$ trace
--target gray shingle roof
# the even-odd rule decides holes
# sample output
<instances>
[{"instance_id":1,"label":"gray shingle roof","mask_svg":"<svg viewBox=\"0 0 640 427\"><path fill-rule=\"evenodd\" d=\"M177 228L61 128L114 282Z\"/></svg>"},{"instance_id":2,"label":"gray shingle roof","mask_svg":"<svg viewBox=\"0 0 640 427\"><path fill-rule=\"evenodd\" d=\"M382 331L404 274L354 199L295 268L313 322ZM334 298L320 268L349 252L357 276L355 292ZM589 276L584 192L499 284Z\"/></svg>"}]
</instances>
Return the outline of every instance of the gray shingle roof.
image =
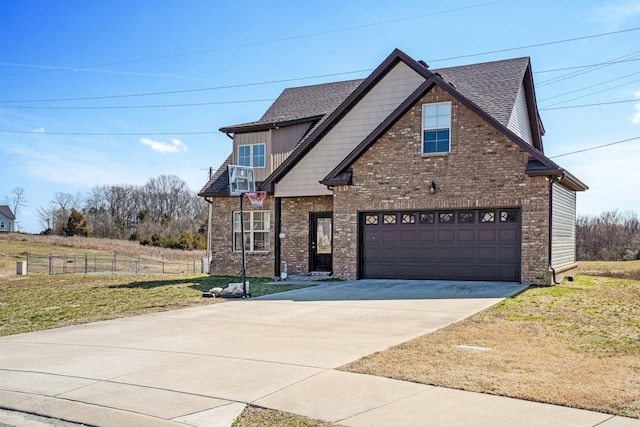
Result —
<instances>
[{"instance_id":1,"label":"gray shingle roof","mask_svg":"<svg viewBox=\"0 0 640 427\"><path fill-rule=\"evenodd\" d=\"M527 57L430 70L441 75L445 81L452 83L457 90L502 124L507 126L515 100L529 62ZM285 89L258 121L223 127L221 131L237 131L244 127L290 121L319 116L325 116L335 110L365 79L352 80L290 88Z\"/></svg>"},{"instance_id":2,"label":"gray shingle roof","mask_svg":"<svg viewBox=\"0 0 640 427\"><path fill-rule=\"evenodd\" d=\"M529 63L528 57L519 58L431 70L429 71L441 75L444 81L450 83L465 97L506 127L508 123L519 90ZM258 121L225 127L219 130L227 132L249 131L256 126L266 125L309 118L320 119L304 137L303 141L335 110L352 94L364 80L353 80L291 88L285 89ZM201 191L200 195L223 195L227 190L226 167L231 161L231 155Z\"/></svg>"},{"instance_id":3,"label":"gray shingle roof","mask_svg":"<svg viewBox=\"0 0 640 427\"><path fill-rule=\"evenodd\" d=\"M15 220L15 217L13 213L8 205L0 205L0 214L2 214L2 215L10 220Z\"/></svg>"},{"instance_id":4,"label":"gray shingle roof","mask_svg":"<svg viewBox=\"0 0 640 427\"><path fill-rule=\"evenodd\" d=\"M203 196L218 195L228 195L229 189L229 181L227 171L227 166L231 164L233 154L230 154L228 157L199 192L199 195Z\"/></svg>"},{"instance_id":5,"label":"gray shingle roof","mask_svg":"<svg viewBox=\"0 0 640 427\"><path fill-rule=\"evenodd\" d=\"M285 89L258 121L250 122L221 128L221 131L236 131L243 127L283 122L326 115L336 109L358 86L364 79L319 84Z\"/></svg>"},{"instance_id":6,"label":"gray shingle roof","mask_svg":"<svg viewBox=\"0 0 640 427\"><path fill-rule=\"evenodd\" d=\"M446 82L452 83L459 92L506 127L513 109L515 101L529 63L529 58L523 57L513 59L474 64L462 66L431 70L432 72L440 74Z\"/></svg>"}]
</instances>

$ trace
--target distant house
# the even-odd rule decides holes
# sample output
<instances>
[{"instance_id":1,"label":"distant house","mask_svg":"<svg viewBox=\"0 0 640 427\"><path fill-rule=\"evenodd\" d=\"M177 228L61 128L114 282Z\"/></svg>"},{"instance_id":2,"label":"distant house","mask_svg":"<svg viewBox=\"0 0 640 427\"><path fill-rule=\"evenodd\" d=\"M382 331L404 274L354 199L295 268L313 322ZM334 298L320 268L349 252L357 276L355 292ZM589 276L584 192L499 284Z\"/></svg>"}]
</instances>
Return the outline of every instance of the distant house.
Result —
<instances>
[{"instance_id":1,"label":"distant house","mask_svg":"<svg viewBox=\"0 0 640 427\"><path fill-rule=\"evenodd\" d=\"M14 231L15 216L8 205L0 205L0 232L10 232Z\"/></svg>"},{"instance_id":2,"label":"distant house","mask_svg":"<svg viewBox=\"0 0 640 427\"><path fill-rule=\"evenodd\" d=\"M233 152L198 194L212 203L212 274L236 274L241 269L239 197L230 197L227 165L253 166L259 189L269 193L263 207L255 210L246 202L244 217L248 275L278 276L286 261L290 273L328 272L345 279L369 278L510 281L526 283L549 283L555 275L575 268L576 194L588 186L545 156L542 141L544 130L538 112L530 61L527 57L432 70L397 49L365 79L285 89L258 121L220 128L233 139Z\"/></svg>"}]
</instances>

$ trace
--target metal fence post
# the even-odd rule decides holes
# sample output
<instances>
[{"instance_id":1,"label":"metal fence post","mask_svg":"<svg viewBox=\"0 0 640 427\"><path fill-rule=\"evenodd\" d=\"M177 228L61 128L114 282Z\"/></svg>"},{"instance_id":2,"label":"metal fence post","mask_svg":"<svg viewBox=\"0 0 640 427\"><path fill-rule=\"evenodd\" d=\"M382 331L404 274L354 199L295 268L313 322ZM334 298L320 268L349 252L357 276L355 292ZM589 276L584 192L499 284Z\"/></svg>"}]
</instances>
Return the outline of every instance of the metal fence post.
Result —
<instances>
[{"instance_id":1,"label":"metal fence post","mask_svg":"<svg viewBox=\"0 0 640 427\"><path fill-rule=\"evenodd\" d=\"M49 255L49 274L51 275L55 274L53 272L53 260L51 252Z\"/></svg>"},{"instance_id":2,"label":"metal fence post","mask_svg":"<svg viewBox=\"0 0 640 427\"><path fill-rule=\"evenodd\" d=\"M88 272L88 253L85 253L85 257L84 272L86 275Z\"/></svg>"}]
</instances>

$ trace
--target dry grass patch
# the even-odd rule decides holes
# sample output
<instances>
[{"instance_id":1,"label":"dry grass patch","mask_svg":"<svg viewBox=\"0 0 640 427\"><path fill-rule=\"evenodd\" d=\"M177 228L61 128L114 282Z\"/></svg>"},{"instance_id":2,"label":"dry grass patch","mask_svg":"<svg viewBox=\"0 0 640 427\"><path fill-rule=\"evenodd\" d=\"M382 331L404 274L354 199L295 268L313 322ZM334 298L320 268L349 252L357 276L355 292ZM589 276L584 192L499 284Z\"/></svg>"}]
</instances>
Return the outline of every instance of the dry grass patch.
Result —
<instances>
[{"instance_id":1,"label":"dry grass patch","mask_svg":"<svg viewBox=\"0 0 640 427\"><path fill-rule=\"evenodd\" d=\"M276 427L331 427L339 425L330 422L312 419L301 416L286 413L274 410L261 408L253 406L248 406L237 420L232 425L232 427L263 427L267 426Z\"/></svg>"},{"instance_id":2,"label":"dry grass patch","mask_svg":"<svg viewBox=\"0 0 640 427\"><path fill-rule=\"evenodd\" d=\"M52 253L60 254L85 253L98 253L115 254L133 257L141 256L147 259L180 261L189 260L199 260L206 255L206 251L187 251L147 246L143 246L136 242L121 240L98 238L50 236L23 234L19 233L2 233L0 237L0 275L16 275L16 261L26 261L27 254L38 255L46 255Z\"/></svg>"},{"instance_id":3,"label":"dry grass patch","mask_svg":"<svg viewBox=\"0 0 640 427\"><path fill-rule=\"evenodd\" d=\"M640 418L640 281L579 275L574 282L563 281L559 287L535 287L492 308L451 326L349 364L344 370L446 387L506 396ZM490 350L460 348L459 345L484 347Z\"/></svg>"}]
</instances>

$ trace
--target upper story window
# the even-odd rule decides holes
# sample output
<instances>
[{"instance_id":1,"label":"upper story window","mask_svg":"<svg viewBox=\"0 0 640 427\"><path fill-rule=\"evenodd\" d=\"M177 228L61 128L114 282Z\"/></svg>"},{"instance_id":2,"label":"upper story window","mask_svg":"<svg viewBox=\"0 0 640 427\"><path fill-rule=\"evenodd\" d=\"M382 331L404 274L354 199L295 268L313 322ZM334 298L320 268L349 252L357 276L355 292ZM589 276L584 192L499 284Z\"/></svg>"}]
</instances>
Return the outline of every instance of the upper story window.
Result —
<instances>
[{"instance_id":1,"label":"upper story window","mask_svg":"<svg viewBox=\"0 0 640 427\"><path fill-rule=\"evenodd\" d=\"M238 165L251 167L258 168L265 168L265 144L252 144L250 145L242 145L238 146Z\"/></svg>"},{"instance_id":2,"label":"upper story window","mask_svg":"<svg viewBox=\"0 0 640 427\"><path fill-rule=\"evenodd\" d=\"M450 153L450 138L451 116L451 102L443 102L445 103L423 104L423 133L422 154L446 153Z\"/></svg>"}]
</instances>

